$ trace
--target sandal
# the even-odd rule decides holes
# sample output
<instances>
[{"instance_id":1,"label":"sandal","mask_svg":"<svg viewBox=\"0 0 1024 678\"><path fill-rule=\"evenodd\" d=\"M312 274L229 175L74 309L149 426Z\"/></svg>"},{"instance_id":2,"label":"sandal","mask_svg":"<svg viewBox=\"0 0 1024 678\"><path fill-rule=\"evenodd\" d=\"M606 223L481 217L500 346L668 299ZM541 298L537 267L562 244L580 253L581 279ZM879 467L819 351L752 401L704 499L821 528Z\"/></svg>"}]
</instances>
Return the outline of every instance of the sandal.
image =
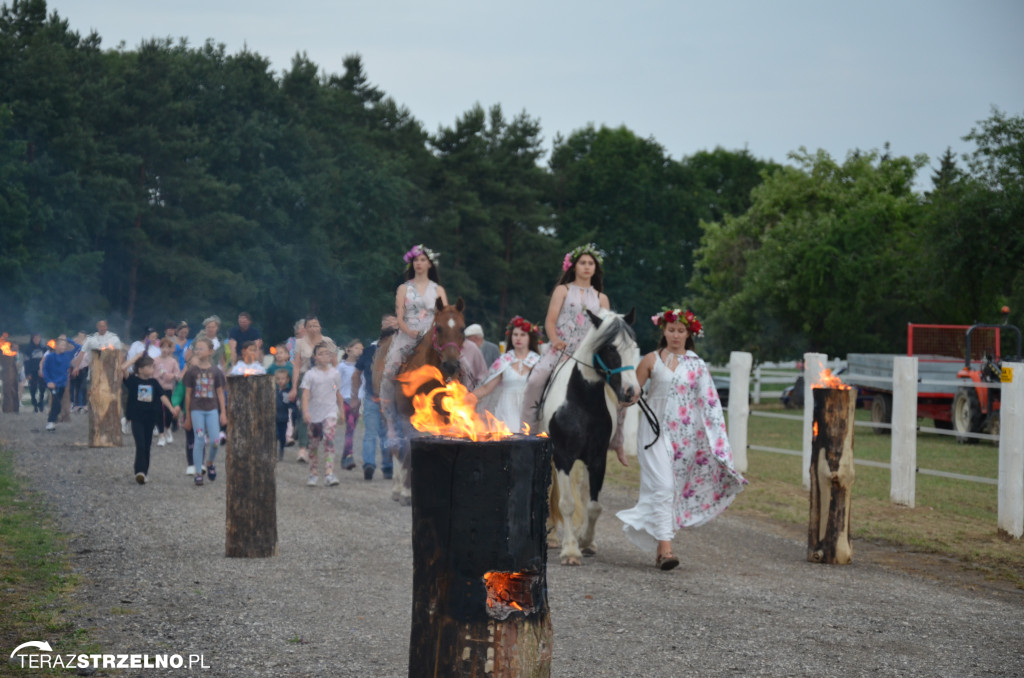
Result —
<instances>
[{"instance_id":1,"label":"sandal","mask_svg":"<svg viewBox=\"0 0 1024 678\"><path fill-rule=\"evenodd\" d=\"M678 566L680 562L673 554L669 553L664 555L657 555L655 564L656 568L666 571L673 569Z\"/></svg>"},{"instance_id":2,"label":"sandal","mask_svg":"<svg viewBox=\"0 0 1024 678\"><path fill-rule=\"evenodd\" d=\"M214 481L216 479L217 475L216 469L214 465L210 464L207 468L207 474L210 481Z\"/></svg>"}]
</instances>

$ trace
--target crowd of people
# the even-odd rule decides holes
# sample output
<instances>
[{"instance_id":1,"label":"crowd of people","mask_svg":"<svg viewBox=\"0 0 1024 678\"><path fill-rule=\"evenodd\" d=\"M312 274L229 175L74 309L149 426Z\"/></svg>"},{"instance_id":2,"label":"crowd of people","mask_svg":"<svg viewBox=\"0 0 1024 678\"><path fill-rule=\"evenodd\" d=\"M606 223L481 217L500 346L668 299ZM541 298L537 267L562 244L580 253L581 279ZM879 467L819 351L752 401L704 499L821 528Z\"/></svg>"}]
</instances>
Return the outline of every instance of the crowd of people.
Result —
<instances>
[{"instance_id":1,"label":"crowd of people","mask_svg":"<svg viewBox=\"0 0 1024 678\"><path fill-rule=\"evenodd\" d=\"M356 338L340 346L325 334L317 316L297 320L292 337L273 346L265 357L263 337L249 313L239 313L237 324L222 338L220 317L210 315L194 338L187 322L167 323L163 337L151 327L126 348L102 319L93 335L57 336L48 348L36 334L22 353L27 386L35 413L44 411L47 393L51 401L46 430L55 430L65 389L72 388L71 411L84 411L87 373L93 351L114 348L124 351L124 433L131 432L136 448L134 472L138 483L147 483L153 437L160 448L173 442L175 431L185 430L186 472L197 487L215 479L218 448L225 442L227 374L272 374L275 382L275 424L278 460L283 460L286 446L297 445L296 461L309 465L308 486L319 486L322 466L324 486L336 486L335 441L340 422L345 428L340 464L343 470L355 470L354 435L361 411L364 423L361 456L364 478L371 481L379 465L383 478L391 478L396 434L395 381L402 363L433 326L435 310L449 301L438 277L438 254L421 244L404 254L405 280L395 291L395 312L382 315L380 337L366 345ZM627 537L638 546L655 552L655 566L668 571L679 563L670 546L677 529L702 524L722 512L746 483L733 466L721 407L707 367L695 352L694 339L703 335L699 319L689 310L667 308L650 318L662 331L661 344L635 367L641 387L646 384L662 435L641 428L640 460L641 482L638 505L618 514ZM518 315L508 320L503 348L486 340L480 324L467 325L460 355L461 382L480 399L488 398L493 413L513 431L538 430L539 405L552 370L571 357L592 325L587 312L597 313L612 306L603 289L603 253L591 242L567 252L542 325ZM622 433L623 409L611 445L624 465Z\"/></svg>"}]
</instances>

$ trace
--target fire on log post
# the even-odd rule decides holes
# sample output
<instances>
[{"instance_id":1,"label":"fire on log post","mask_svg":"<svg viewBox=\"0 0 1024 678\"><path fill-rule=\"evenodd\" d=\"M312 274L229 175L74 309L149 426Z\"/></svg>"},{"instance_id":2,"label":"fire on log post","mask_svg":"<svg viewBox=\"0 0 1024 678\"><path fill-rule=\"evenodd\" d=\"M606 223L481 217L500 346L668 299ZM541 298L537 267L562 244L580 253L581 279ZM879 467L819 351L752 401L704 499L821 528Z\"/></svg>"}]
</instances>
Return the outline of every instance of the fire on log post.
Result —
<instances>
[{"instance_id":1,"label":"fire on log post","mask_svg":"<svg viewBox=\"0 0 1024 678\"><path fill-rule=\"evenodd\" d=\"M518 435L486 442L436 437L412 440L413 602L409 676L495 676L549 677L552 657L552 629L548 608L546 578L546 540L547 498L551 475L551 454L549 440Z\"/></svg>"},{"instance_id":2,"label":"fire on log post","mask_svg":"<svg viewBox=\"0 0 1024 678\"><path fill-rule=\"evenodd\" d=\"M119 447L123 444L121 424L121 399L122 377L119 364L122 356L121 351L112 348L92 351L89 366L90 373L89 404L89 447Z\"/></svg>"},{"instance_id":3,"label":"fire on log post","mask_svg":"<svg viewBox=\"0 0 1024 678\"><path fill-rule=\"evenodd\" d=\"M276 460L274 382L270 375L227 376L226 403L228 428L226 455L226 557L269 557L277 554L276 496L275 471Z\"/></svg>"},{"instance_id":4,"label":"fire on log post","mask_svg":"<svg viewBox=\"0 0 1024 678\"><path fill-rule=\"evenodd\" d=\"M18 377L17 360L17 353L7 339L5 333L0 339L0 377L3 383L3 396L2 413L18 413L20 409L20 385Z\"/></svg>"},{"instance_id":5,"label":"fire on log post","mask_svg":"<svg viewBox=\"0 0 1024 678\"><path fill-rule=\"evenodd\" d=\"M852 547L849 534L850 524L851 492L854 480L853 435L856 394L826 369L822 374L823 383L812 386L813 400L813 430L810 472L810 512L807 557L808 561L829 564L849 564L852 560Z\"/></svg>"}]
</instances>

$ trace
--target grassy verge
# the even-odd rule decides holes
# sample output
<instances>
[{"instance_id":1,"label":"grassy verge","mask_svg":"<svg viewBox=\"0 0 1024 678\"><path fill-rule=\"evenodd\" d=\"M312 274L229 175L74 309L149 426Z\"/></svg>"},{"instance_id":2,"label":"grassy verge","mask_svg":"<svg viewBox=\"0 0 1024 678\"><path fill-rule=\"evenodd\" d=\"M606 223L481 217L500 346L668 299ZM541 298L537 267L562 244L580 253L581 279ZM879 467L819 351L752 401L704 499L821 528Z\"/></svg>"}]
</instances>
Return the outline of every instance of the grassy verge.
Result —
<instances>
[{"instance_id":1,"label":"grassy verge","mask_svg":"<svg viewBox=\"0 0 1024 678\"><path fill-rule=\"evenodd\" d=\"M24 481L15 475L13 453L0 447L0 611L0 655L0 676L26 675L27 671L6 662L10 652L21 643L33 640L49 642L56 652L87 652L99 650L90 644L84 632L76 630L68 618L69 594L76 585L76 579L70 572L66 537L58 532L41 499L28 490Z\"/></svg>"},{"instance_id":2,"label":"grassy verge","mask_svg":"<svg viewBox=\"0 0 1024 678\"><path fill-rule=\"evenodd\" d=\"M977 569L989 577L1008 581L1024 589L1024 541L1014 540L997 533L997 486L917 474L915 509L893 506L889 499L890 471L857 465L850 526L854 538L897 546L912 551L937 554L956 559L966 568ZM809 508L808 495L802 486L801 457L749 450L747 478L750 484L728 510L732 513L773 520L795 528L806 529ZM998 447L992 444L958 445L953 438L929 434L918 435L918 467L996 479L998 466ZM800 422L752 416L749 423L749 443L791 450L801 450L802 436ZM890 462L891 437L875 434L869 429L857 426L854 444L855 458ZM640 481L635 464L625 469L609 458L609 481L636 488ZM758 405L758 409L782 412L781 407ZM858 419L869 419L867 412L858 411Z\"/></svg>"}]
</instances>

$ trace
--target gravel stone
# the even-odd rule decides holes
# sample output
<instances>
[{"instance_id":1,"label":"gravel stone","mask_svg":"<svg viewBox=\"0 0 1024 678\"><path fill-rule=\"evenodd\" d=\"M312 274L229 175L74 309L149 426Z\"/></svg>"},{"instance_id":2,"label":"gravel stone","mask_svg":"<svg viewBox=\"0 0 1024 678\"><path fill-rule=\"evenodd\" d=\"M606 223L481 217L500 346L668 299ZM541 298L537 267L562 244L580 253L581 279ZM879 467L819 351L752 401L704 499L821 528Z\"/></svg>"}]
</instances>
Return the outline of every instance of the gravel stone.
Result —
<instances>
[{"instance_id":1,"label":"gravel stone","mask_svg":"<svg viewBox=\"0 0 1024 678\"><path fill-rule=\"evenodd\" d=\"M94 449L87 447L87 414L46 433L43 414L23 413L0 417L0 440L16 452L17 468L49 501L62 529L70 534L71 561L81 581L72 618L105 653L201 654L208 668L194 673L204 676L406 676L412 597L410 510L391 500L391 481L365 481L360 470L339 472L340 486L306 488L307 466L295 463L295 447L277 467L278 556L261 560L224 557L226 460L221 447L219 479L197 488L185 473L184 434L168 447L154 447L149 484L137 485L132 474L133 447ZM674 545L682 565L664 573L625 540L614 512L633 503L630 493L610 486L601 494L605 512L598 524L599 553L577 568L561 567L555 550L549 556L549 601L554 631L553 677L641 676L1024 676L1024 592L964 568L959 562L854 541L854 564L828 567L805 562L806 541L800 530L727 514L706 526L679 534Z\"/></svg>"}]
</instances>

